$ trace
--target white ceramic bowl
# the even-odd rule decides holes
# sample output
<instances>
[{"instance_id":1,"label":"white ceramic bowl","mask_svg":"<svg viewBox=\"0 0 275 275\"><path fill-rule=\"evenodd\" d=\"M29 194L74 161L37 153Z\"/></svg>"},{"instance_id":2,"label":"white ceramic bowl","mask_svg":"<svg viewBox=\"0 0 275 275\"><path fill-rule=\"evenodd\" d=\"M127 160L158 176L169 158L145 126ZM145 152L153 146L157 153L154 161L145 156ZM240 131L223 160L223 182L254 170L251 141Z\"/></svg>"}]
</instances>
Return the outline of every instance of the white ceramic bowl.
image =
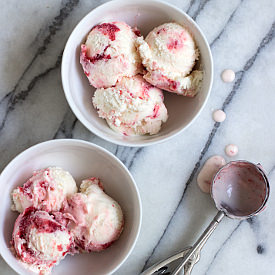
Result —
<instances>
[{"instance_id":1,"label":"white ceramic bowl","mask_svg":"<svg viewBox=\"0 0 275 275\"><path fill-rule=\"evenodd\" d=\"M206 103L209 96L212 85L213 71L213 63L210 49L205 37L196 23L185 13L176 7L164 2L155 0L114 0L106 3L93 10L79 22L73 31L67 42L63 55L62 64L62 78L63 88L68 102L71 108L79 120L91 131L100 137L111 142L121 145L130 146L145 146L164 141L180 133L190 125L199 114ZM97 113L92 104L92 96L95 90L89 83L79 62L80 48L81 43L85 42L86 37L93 26L107 20L120 21L124 21L133 27L136 26L141 30L141 34L145 36L155 27L166 22L177 22L187 27L193 35L200 52L200 63L205 73L201 90L195 98L188 98L165 92L165 104L168 110L169 117L167 122L163 125L159 133L151 136L147 135L143 136L128 137L119 134L110 129L105 121L98 117Z\"/></svg>"},{"instance_id":2,"label":"white ceramic bowl","mask_svg":"<svg viewBox=\"0 0 275 275\"><path fill-rule=\"evenodd\" d=\"M31 175L34 170L44 168L50 166L59 166L70 172L79 185L81 180L91 176L95 176L102 179L106 193L112 197L121 205L125 218L125 226L122 234L118 240L109 248L102 252L77 255L73 256L67 255L63 261L57 266L53 268L52 275L65 274L69 275L82 274L112 274L124 262L132 250L136 242L139 233L141 222L141 203L138 191L134 180L124 165L114 156L106 150L85 141L66 139L68 140L58 140L48 141L34 146L26 150L11 161L3 171L0 177L0 190L1 194L0 209L0 253L7 263L17 272L24 275L33 274L25 269L12 253L9 249L14 222L19 214L10 210L11 202L10 193L13 188L23 184Z\"/></svg>"}]
</instances>

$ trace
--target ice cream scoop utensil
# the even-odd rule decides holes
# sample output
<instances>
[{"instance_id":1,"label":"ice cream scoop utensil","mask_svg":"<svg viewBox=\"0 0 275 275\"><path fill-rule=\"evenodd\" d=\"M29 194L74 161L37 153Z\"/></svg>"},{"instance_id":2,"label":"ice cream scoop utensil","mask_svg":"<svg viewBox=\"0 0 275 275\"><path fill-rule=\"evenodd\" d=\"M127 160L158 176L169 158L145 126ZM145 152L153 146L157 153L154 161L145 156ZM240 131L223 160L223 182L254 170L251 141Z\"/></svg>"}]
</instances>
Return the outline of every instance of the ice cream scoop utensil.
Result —
<instances>
[{"instance_id":1,"label":"ice cream scoop utensil","mask_svg":"<svg viewBox=\"0 0 275 275\"><path fill-rule=\"evenodd\" d=\"M206 229L193 246L194 247L189 247L163 261L156 264L144 271L141 275L158 275L179 274L182 268L184 267L184 275L190 275L193 267L199 260L200 256L200 251L217 226L225 215L231 218L246 219L254 216L259 213L264 209L268 199L270 190L269 183L267 177L259 164L257 165L250 162L239 160L241 161L233 161L226 164L218 171L213 180L211 186L211 194L216 206L219 211Z\"/></svg>"},{"instance_id":2,"label":"ice cream scoop utensil","mask_svg":"<svg viewBox=\"0 0 275 275\"><path fill-rule=\"evenodd\" d=\"M219 211L210 224L194 245L188 252L172 274L173 275L177 275L199 247L207 240L225 215L231 218L246 219L256 215L264 209L269 196L269 185L268 180L261 166L245 161L232 161L221 168L215 176L211 185L211 195Z\"/></svg>"}]
</instances>

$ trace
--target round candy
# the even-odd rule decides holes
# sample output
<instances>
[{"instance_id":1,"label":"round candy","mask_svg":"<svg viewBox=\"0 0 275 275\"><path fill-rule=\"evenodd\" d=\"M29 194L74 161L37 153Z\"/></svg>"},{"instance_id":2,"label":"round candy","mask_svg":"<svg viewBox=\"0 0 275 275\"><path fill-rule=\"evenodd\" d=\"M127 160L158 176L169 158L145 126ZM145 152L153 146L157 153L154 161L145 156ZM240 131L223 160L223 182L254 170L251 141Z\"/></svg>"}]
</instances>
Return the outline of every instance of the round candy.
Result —
<instances>
[{"instance_id":1,"label":"round candy","mask_svg":"<svg viewBox=\"0 0 275 275\"><path fill-rule=\"evenodd\" d=\"M213 112L213 119L217 122L222 122L226 119L226 115L224 111L220 110L217 110Z\"/></svg>"},{"instance_id":2,"label":"round candy","mask_svg":"<svg viewBox=\"0 0 275 275\"><path fill-rule=\"evenodd\" d=\"M225 147L225 152L229 157L233 157L233 156L237 155L238 151L238 147L237 146L233 144L230 144Z\"/></svg>"},{"instance_id":3,"label":"round candy","mask_svg":"<svg viewBox=\"0 0 275 275\"><path fill-rule=\"evenodd\" d=\"M233 70L229 69L227 69L223 71L221 76L223 81L226 82L233 82L235 78L235 74Z\"/></svg>"}]
</instances>

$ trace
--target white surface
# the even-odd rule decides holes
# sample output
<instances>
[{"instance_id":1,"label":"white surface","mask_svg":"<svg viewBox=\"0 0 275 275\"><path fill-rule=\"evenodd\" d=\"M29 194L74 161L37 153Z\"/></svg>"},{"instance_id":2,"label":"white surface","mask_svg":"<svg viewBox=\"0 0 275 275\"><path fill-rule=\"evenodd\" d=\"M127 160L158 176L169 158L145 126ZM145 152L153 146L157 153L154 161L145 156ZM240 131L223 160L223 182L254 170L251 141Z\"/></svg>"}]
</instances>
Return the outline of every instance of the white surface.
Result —
<instances>
[{"instance_id":1,"label":"white surface","mask_svg":"<svg viewBox=\"0 0 275 275\"><path fill-rule=\"evenodd\" d=\"M80 121L91 131L100 137L117 144L129 146L145 146L163 141L171 137L185 129L199 114L206 102L212 85L213 69L212 59L209 47L204 36L194 21L182 11L164 2L160 2L156 0L140 0L136 1L116 0L99 7L91 12L81 20L72 33L66 45L62 60L62 82L66 97L71 108ZM155 135L133 136L135 137L124 136L115 132L109 128L105 120L99 118L96 111L91 104L91 99L95 89L90 86L79 63L80 45L85 39L91 28L102 21L124 21L128 24L133 27L137 26L144 36L155 27L167 21L176 21L185 26L193 35L200 52L199 62L204 72L204 76L199 94L194 98L178 97L177 95L166 92L164 101L168 111L169 118L166 123L162 126L161 131Z\"/></svg>"},{"instance_id":2,"label":"white surface","mask_svg":"<svg viewBox=\"0 0 275 275\"><path fill-rule=\"evenodd\" d=\"M139 239L132 254L114 275L130 275L139 274L148 259L147 266L166 257L187 245L191 245L202 232L216 213L213 201L199 190L196 181L197 174L206 159L213 155L222 155L227 161L235 158L227 158L223 150L227 144L233 143L238 145L239 149L238 159L246 159L255 163L260 162L269 175L271 187L271 194L267 209L252 221L239 222L225 218L203 248L200 261L194 268L192 275L244 275L273 274L275 269L275 225L274 218L275 198L274 187L275 145L274 113L275 89L275 51L274 26L275 0L230 1L212 0L207 1L179 0L167 1L191 15L203 30L211 47L214 60L214 82L210 97L203 111L190 127L177 136L163 143L144 148L129 148L112 144L101 139L90 133L72 114L66 102L60 79L60 65L57 61L72 30L82 17L104 1L78 0L63 1L59 0L38 1L29 0L21 1L11 0L4 3L0 11L1 32L0 81L0 125L5 121L0 131L1 170L16 155L33 144L49 139L68 137L79 138L101 145L122 160L132 173L140 190L143 207L143 221ZM229 103L225 104L226 120L216 129L212 116L213 111L221 108L231 91L233 97ZM236 73L235 83L224 83L220 77L223 69L232 68ZM3 260L0 260L0 274L11 275L15 274ZM17 100L8 103L8 95L13 95ZM45 50L39 50L44 44ZM8 106L15 108L8 111ZM24 77L20 78L25 70Z\"/></svg>"},{"instance_id":3,"label":"white surface","mask_svg":"<svg viewBox=\"0 0 275 275\"><path fill-rule=\"evenodd\" d=\"M135 183L133 179L123 164L107 151L99 147L81 140L56 140L39 144L23 152L10 163L3 171L0 178L0 187L2 195L2 199L0 203L0 251L2 256L15 270L21 274L29 274L16 259L9 249L11 234L15 220L18 214L10 210L10 192L14 187L22 184L32 173L32 171L51 166L56 166L61 167L70 172L78 184L84 179L92 176L100 178L104 184L105 192L117 201L120 205L124 214L125 220L124 229L119 239L108 249L100 253L95 253L72 256L68 256L58 266L53 269L52 274L64 274L73 275L78 273L85 274L91 270L96 274L107 274L111 273L119 267L126 259L134 246L139 232L141 221L141 208L139 195ZM7 182L9 183L8 188L5 188Z\"/></svg>"}]
</instances>

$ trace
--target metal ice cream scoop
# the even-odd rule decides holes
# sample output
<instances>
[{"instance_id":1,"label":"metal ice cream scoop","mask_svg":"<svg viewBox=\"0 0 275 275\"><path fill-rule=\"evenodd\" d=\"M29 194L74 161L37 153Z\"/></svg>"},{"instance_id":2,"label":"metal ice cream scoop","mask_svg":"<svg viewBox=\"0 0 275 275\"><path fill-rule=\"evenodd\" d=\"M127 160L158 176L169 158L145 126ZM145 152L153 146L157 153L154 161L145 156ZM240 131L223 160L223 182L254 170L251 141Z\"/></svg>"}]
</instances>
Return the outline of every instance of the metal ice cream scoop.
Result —
<instances>
[{"instance_id":1,"label":"metal ice cream scoop","mask_svg":"<svg viewBox=\"0 0 275 275\"><path fill-rule=\"evenodd\" d=\"M179 274L184 267L184 274L189 275L195 263L199 261L200 251L205 243L221 221L225 215L230 218L245 219L255 216L264 209L269 197L270 189L267 177L262 169L261 165L256 165L250 162L241 160L237 161L233 161L228 163L219 170L212 181L211 188L211 194L216 206L219 211L206 229L193 246L187 248L163 261L159 262L143 272L142 275L165 275L175 275Z\"/></svg>"}]
</instances>

